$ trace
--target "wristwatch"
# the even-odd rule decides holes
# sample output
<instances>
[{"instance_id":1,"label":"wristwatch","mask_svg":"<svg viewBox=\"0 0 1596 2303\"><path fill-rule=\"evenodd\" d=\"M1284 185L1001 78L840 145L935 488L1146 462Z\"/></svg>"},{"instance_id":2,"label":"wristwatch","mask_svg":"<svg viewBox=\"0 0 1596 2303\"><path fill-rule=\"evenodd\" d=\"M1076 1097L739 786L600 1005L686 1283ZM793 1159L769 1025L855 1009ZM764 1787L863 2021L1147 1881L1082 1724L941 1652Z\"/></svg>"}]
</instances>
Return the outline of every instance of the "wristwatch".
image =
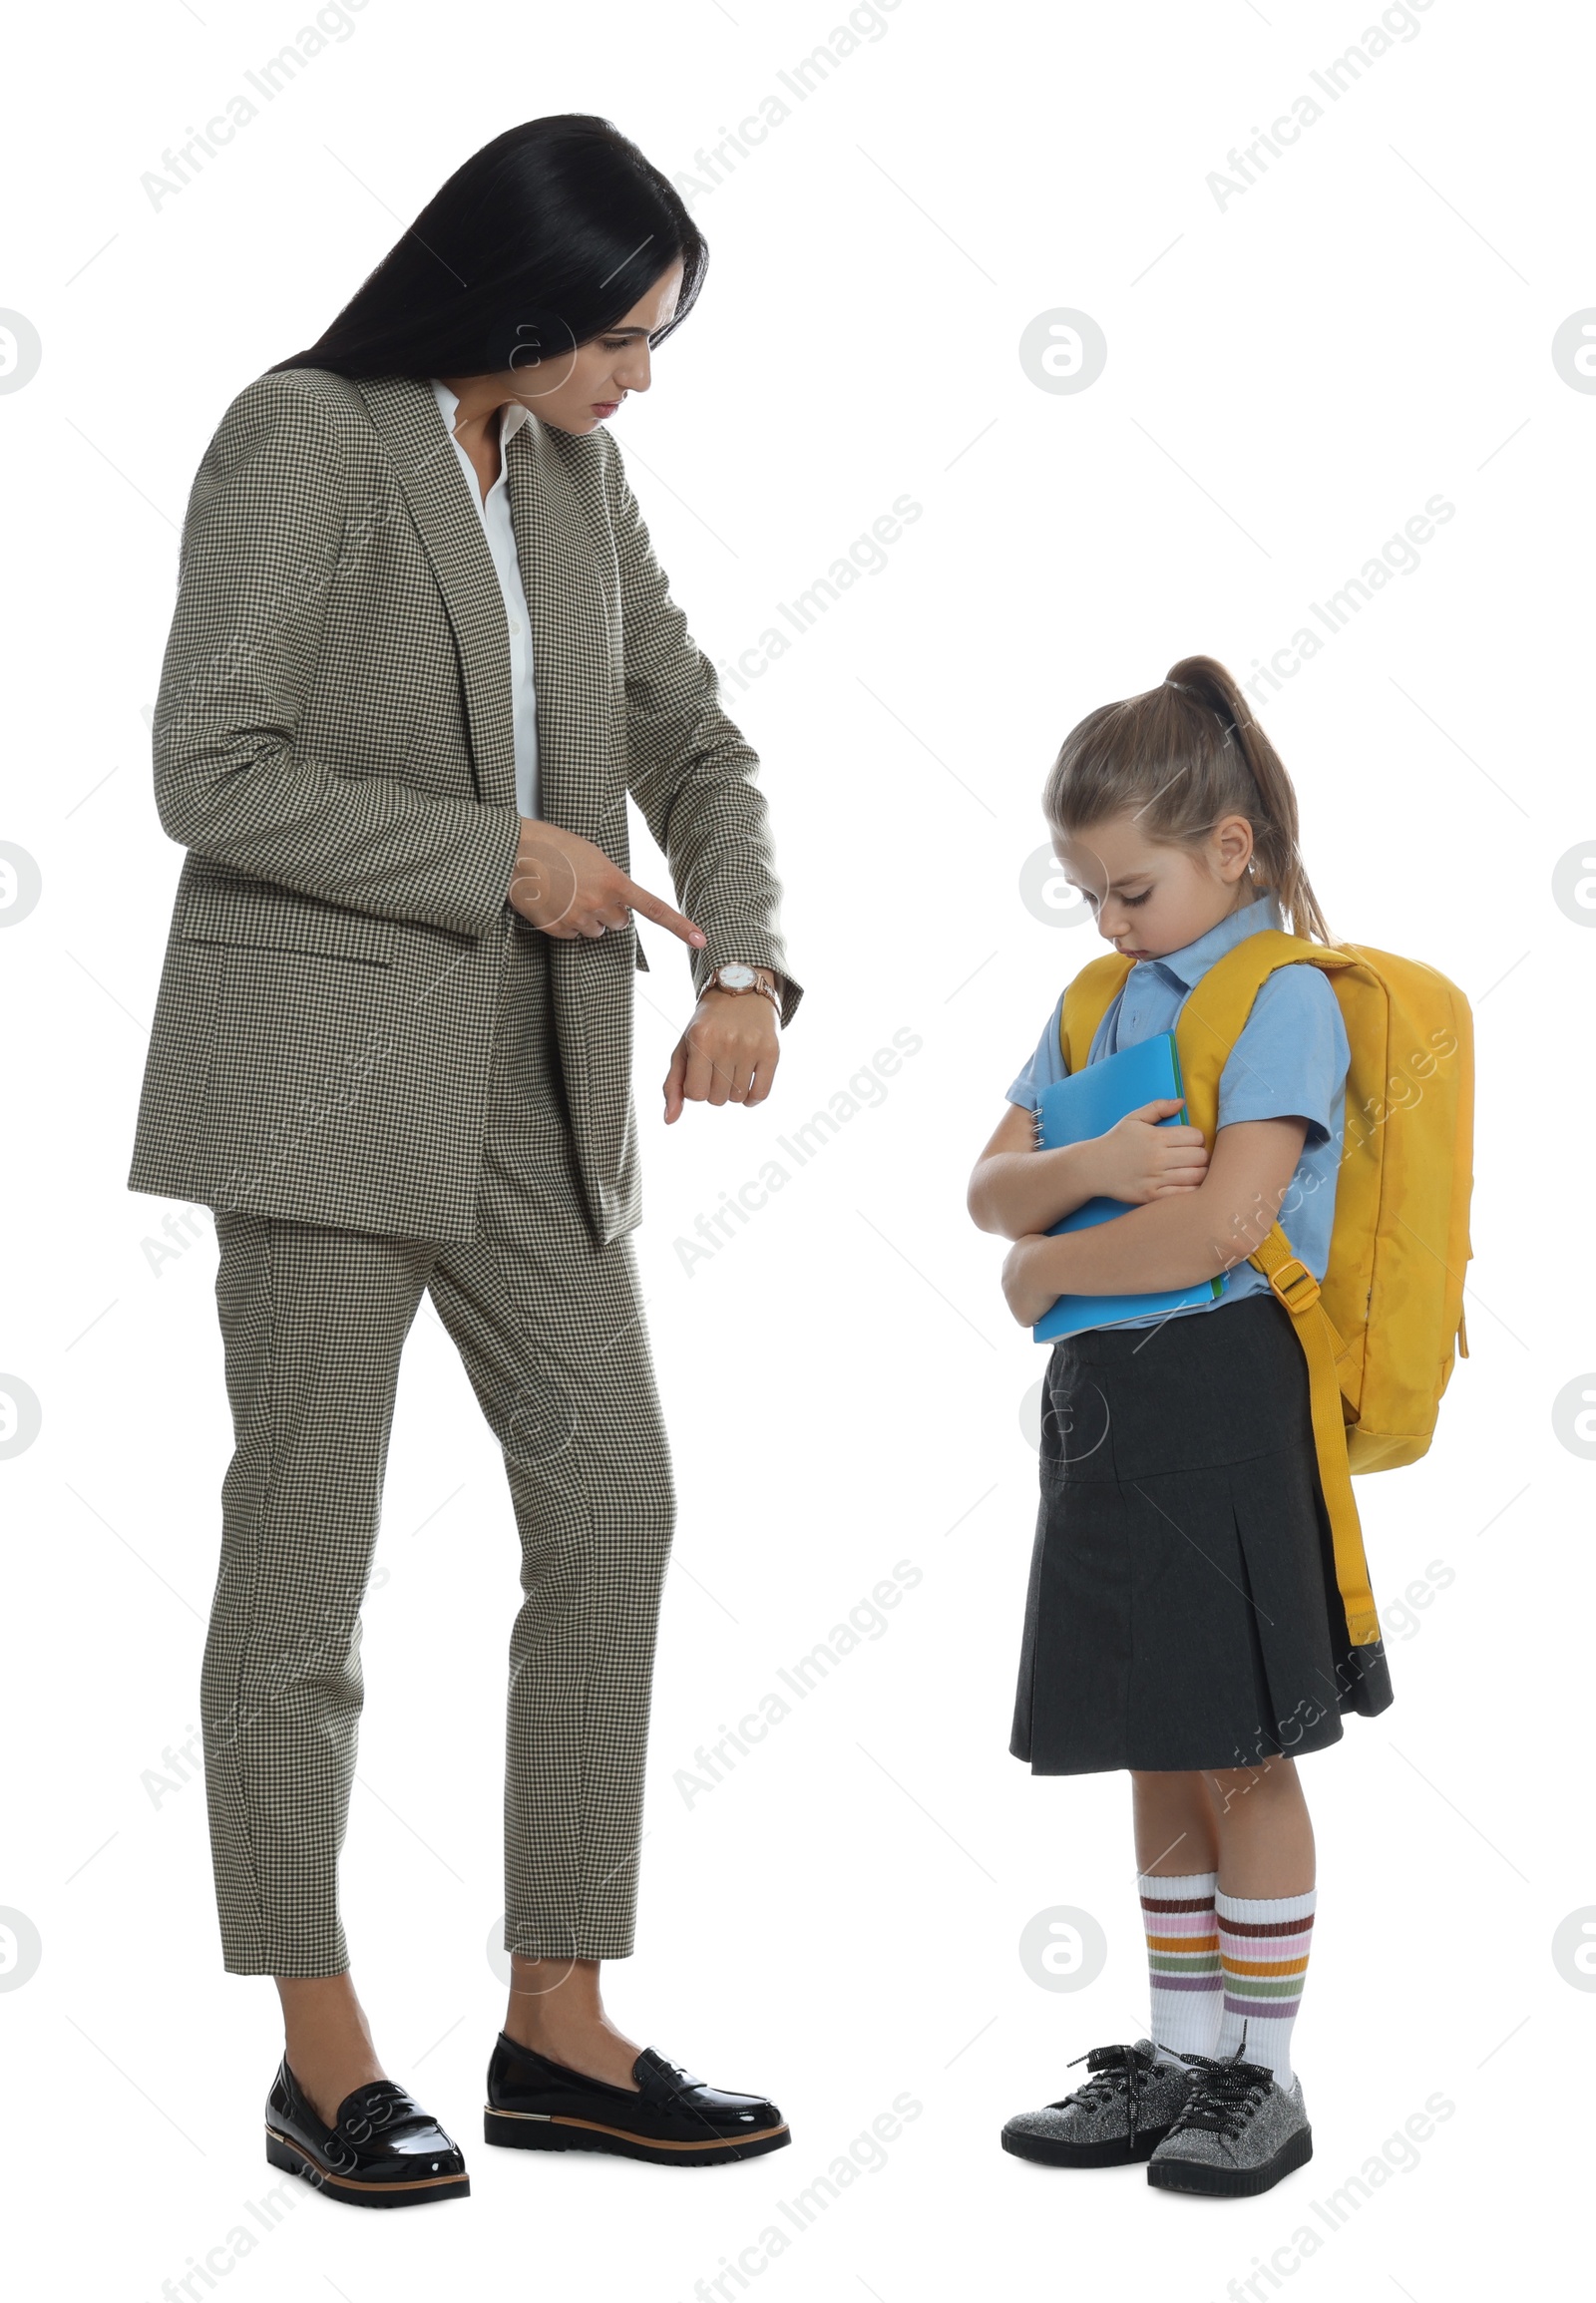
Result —
<instances>
[{"instance_id":1,"label":"wristwatch","mask_svg":"<svg viewBox=\"0 0 1596 2303\"><path fill-rule=\"evenodd\" d=\"M781 993L767 971L744 962L728 962L712 969L703 984L701 994L714 989L736 994L760 991L770 998L780 1016L782 1008Z\"/></svg>"}]
</instances>

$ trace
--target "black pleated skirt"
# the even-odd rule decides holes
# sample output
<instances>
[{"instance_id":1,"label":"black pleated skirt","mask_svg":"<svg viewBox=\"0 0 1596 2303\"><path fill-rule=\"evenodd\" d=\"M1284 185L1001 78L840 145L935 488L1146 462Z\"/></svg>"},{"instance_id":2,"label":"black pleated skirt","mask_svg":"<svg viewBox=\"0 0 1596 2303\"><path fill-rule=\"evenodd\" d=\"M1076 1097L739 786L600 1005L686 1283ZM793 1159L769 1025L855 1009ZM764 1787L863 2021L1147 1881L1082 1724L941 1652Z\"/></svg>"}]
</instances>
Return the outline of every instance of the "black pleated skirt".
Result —
<instances>
[{"instance_id":1,"label":"black pleated skirt","mask_svg":"<svg viewBox=\"0 0 1596 2303\"><path fill-rule=\"evenodd\" d=\"M1270 1293L1143 1328L1095 1330L1054 1343L1044 1383L1039 1509L1028 1591L1010 1750L1036 1773L1232 1768L1321 1748L1341 1738L1343 1712L1384 1712L1393 1698L1383 1645L1351 1647L1313 1439L1308 1368L1285 1308Z\"/></svg>"}]
</instances>

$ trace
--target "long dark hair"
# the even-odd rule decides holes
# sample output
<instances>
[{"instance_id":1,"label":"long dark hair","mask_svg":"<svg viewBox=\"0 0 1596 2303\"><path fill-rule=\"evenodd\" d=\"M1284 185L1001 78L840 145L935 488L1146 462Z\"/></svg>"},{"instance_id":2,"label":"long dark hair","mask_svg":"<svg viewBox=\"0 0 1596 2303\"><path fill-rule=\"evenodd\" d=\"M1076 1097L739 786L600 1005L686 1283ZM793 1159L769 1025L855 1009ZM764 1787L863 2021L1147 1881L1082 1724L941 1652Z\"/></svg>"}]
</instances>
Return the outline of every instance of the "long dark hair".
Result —
<instances>
[{"instance_id":1,"label":"long dark hair","mask_svg":"<svg viewBox=\"0 0 1596 2303\"><path fill-rule=\"evenodd\" d=\"M1334 942L1306 871L1298 843L1298 805L1290 776L1234 678L1218 660L1199 654L1176 662L1158 687L1090 712L1066 736L1043 789L1043 814L1055 833L1070 839L1110 817L1133 811L1146 838L1157 844L1194 848L1225 815L1241 814L1253 828L1256 868L1264 887L1275 892L1286 931L1311 941Z\"/></svg>"},{"instance_id":2,"label":"long dark hair","mask_svg":"<svg viewBox=\"0 0 1596 2303\"><path fill-rule=\"evenodd\" d=\"M674 187L613 124L598 116L568 114L540 118L508 130L480 150L451 176L314 344L273 366L325 368L352 379L497 373L570 350L613 327L662 273L680 259L685 269L675 315L650 339L658 343L687 316L702 283L709 251Z\"/></svg>"}]
</instances>

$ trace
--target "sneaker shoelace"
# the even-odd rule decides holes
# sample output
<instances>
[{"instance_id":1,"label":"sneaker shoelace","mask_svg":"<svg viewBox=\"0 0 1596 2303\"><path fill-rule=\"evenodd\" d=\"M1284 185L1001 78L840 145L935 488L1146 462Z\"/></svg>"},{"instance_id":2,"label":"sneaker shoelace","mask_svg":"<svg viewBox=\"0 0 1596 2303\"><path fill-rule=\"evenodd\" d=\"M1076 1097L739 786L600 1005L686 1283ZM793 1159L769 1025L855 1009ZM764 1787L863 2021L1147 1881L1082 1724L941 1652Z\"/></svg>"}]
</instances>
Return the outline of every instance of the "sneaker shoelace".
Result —
<instances>
[{"instance_id":1,"label":"sneaker shoelace","mask_svg":"<svg viewBox=\"0 0 1596 2303\"><path fill-rule=\"evenodd\" d=\"M1121 2044L1092 2049L1082 2058L1073 2059L1067 2069L1084 2060L1090 2075L1085 2083L1062 2101L1060 2107L1076 2104L1089 2111L1104 2108L1122 2094L1125 2098L1128 2126L1127 2150L1135 2146L1141 2098L1154 2068L1154 2059L1144 2051L1131 2045Z\"/></svg>"},{"instance_id":2,"label":"sneaker shoelace","mask_svg":"<svg viewBox=\"0 0 1596 2303\"><path fill-rule=\"evenodd\" d=\"M1182 2058L1192 2076L1189 2092L1170 2129L1171 2138L1185 2129L1211 2131L1226 2143L1235 2141L1246 2124L1256 2112L1275 2081L1271 2068L1239 2061L1239 2052L1224 2060L1188 2054Z\"/></svg>"}]
</instances>

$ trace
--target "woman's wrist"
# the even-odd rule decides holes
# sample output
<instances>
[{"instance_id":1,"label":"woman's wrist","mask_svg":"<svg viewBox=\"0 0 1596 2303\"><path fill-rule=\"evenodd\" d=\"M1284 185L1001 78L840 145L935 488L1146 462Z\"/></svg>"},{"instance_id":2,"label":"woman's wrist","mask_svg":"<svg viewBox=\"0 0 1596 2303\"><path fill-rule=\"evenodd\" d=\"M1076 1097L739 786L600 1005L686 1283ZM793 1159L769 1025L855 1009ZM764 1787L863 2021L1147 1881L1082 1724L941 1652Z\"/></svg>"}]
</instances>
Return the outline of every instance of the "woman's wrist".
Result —
<instances>
[{"instance_id":1,"label":"woman's wrist","mask_svg":"<svg viewBox=\"0 0 1596 2303\"><path fill-rule=\"evenodd\" d=\"M761 996L769 1000L779 1020L784 1012L783 982L779 972L766 963L728 960L711 968L698 995L700 999L718 992L734 996ZM731 981L722 980L729 969Z\"/></svg>"}]
</instances>

